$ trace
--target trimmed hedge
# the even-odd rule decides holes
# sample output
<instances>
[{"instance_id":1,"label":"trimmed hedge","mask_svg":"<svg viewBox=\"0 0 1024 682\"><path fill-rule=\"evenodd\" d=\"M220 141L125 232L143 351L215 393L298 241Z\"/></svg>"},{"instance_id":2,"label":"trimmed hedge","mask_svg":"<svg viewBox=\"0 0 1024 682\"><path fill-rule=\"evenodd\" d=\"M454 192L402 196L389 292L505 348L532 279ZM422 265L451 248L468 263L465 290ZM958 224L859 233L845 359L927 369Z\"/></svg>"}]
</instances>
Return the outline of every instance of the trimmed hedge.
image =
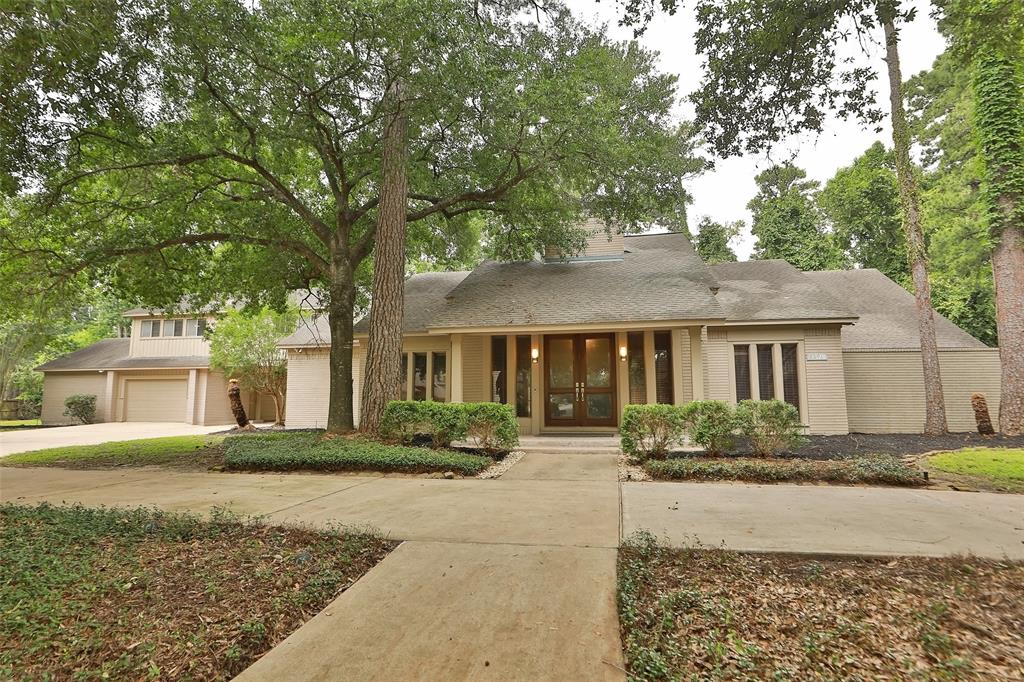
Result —
<instances>
[{"instance_id":1,"label":"trimmed hedge","mask_svg":"<svg viewBox=\"0 0 1024 682\"><path fill-rule=\"evenodd\" d=\"M921 472L907 466L897 458L881 456L846 460L831 460L823 461L776 459L715 459L681 458L648 462L643 466L653 479L672 480L771 482L811 482L881 484L901 486L919 486L927 483Z\"/></svg>"},{"instance_id":2,"label":"trimmed hedge","mask_svg":"<svg viewBox=\"0 0 1024 682\"><path fill-rule=\"evenodd\" d=\"M744 400L739 403L735 411L737 428L750 442L755 455L764 456L771 456L797 447L806 441L800 432L802 428L798 408L784 401L773 399L760 401Z\"/></svg>"},{"instance_id":3,"label":"trimmed hedge","mask_svg":"<svg viewBox=\"0 0 1024 682\"><path fill-rule=\"evenodd\" d=\"M448 448L453 441L473 438L480 447L491 454L512 449L518 444L518 422L512 406L493 403L447 403L428 401L390 401L386 407L381 421L380 432L382 437L410 445L417 435L429 435L434 448Z\"/></svg>"},{"instance_id":4,"label":"trimmed hedge","mask_svg":"<svg viewBox=\"0 0 1024 682\"><path fill-rule=\"evenodd\" d=\"M682 416L686 431L692 441L703 448L709 455L722 455L732 449L735 441L734 434L738 426L735 413L731 405L722 401L703 400L690 402L681 408Z\"/></svg>"},{"instance_id":5,"label":"trimmed hedge","mask_svg":"<svg viewBox=\"0 0 1024 682\"><path fill-rule=\"evenodd\" d=\"M334 471L370 471L412 473L452 472L464 475L475 475L493 464L492 460L486 457L451 451L386 444L363 438L324 438L322 434L314 432L285 433L231 436L224 440L225 465L230 469L276 471L305 470Z\"/></svg>"},{"instance_id":6,"label":"trimmed hedge","mask_svg":"<svg viewBox=\"0 0 1024 682\"><path fill-rule=\"evenodd\" d=\"M684 435L684 422L682 412L675 405L655 404L631 404L624 406L620 431L622 451L643 461L650 458L665 459L672 445L681 442Z\"/></svg>"}]
</instances>

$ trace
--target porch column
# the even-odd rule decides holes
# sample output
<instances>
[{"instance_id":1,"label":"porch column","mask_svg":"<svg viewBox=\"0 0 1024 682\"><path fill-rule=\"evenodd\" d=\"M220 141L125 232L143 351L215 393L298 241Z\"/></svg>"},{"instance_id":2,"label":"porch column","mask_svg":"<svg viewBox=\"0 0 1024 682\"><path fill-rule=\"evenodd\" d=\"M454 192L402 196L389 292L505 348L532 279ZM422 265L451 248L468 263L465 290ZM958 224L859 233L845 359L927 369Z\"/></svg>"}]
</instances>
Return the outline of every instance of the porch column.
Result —
<instances>
[{"instance_id":1,"label":"porch column","mask_svg":"<svg viewBox=\"0 0 1024 682\"><path fill-rule=\"evenodd\" d=\"M697 326L695 327L689 327L689 338L690 366L693 400L701 400L705 399L703 372L702 348L701 335L701 327Z\"/></svg>"},{"instance_id":2,"label":"porch column","mask_svg":"<svg viewBox=\"0 0 1024 682\"><path fill-rule=\"evenodd\" d=\"M656 372L655 369L655 355L654 334L653 330L644 330L643 346L645 374L646 404L657 404Z\"/></svg>"},{"instance_id":3,"label":"porch column","mask_svg":"<svg viewBox=\"0 0 1024 682\"><path fill-rule=\"evenodd\" d=\"M532 393L531 400L531 434L539 435L545 419L546 409L546 397L543 387L543 378L541 363L544 359L540 356L542 352L542 334L531 334L531 389ZM532 354L535 348L538 352L538 361L533 363Z\"/></svg>"},{"instance_id":4,"label":"porch column","mask_svg":"<svg viewBox=\"0 0 1024 682\"><path fill-rule=\"evenodd\" d=\"M463 403L463 334L451 334L451 366L449 371L450 375L451 391L451 402L456 403Z\"/></svg>"},{"instance_id":5,"label":"porch column","mask_svg":"<svg viewBox=\"0 0 1024 682\"><path fill-rule=\"evenodd\" d=\"M781 343L772 343L773 366L779 371L773 371L774 390L775 398L779 400L784 400L784 386L783 375L781 370L782 366L782 362Z\"/></svg>"},{"instance_id":6,"label":"porch column","mask_svg":"<svg viewBox=\"0 0 1024 682\"><path fill-rule=\"evenodd\" d=\"M186 393L185 423L190 424L195 424L195 404L197 381L198 370L193 368L189 370Z\"/></svg>"},{"instance_id":7,"label":"porch column","mask_svg":"<svg viewBox=\"0 0 1024 682\"><path fill-rule=\"evenodd\" d=\"M108 370L105 374L105 394L103 406L104 413L103 417L103 421L108 422L112 422L116 420L116 392L117 386L115 370Z\"/></svg>"},{"instance_id":8,"label":"porch column","mask_svg":"<svg viewBox=\"0 0 1024 682\"><path fill-rule=\"evenodd\" d=\"M672 377L674 404L679 405L684 405L687 401L683 389L683 370L682 347L683 328L671 329L670 335L671 343Z\"/></svg>"},{"instance_id":9,"label":"porch column","mask_svg":"<svg viewBox=\"0 0 1024 682\"><path fill-rule=\"evenodd\" d=\"M628 366L628 355L626 361L623 361L619 348L628 347L628 333L624 331L615 333L616 345L614 353L615 357L615 362L618 369L616 374L617 378L617 389L619 418L621 419L622 410L630 401Z\"/></svg>"}]
</instances>

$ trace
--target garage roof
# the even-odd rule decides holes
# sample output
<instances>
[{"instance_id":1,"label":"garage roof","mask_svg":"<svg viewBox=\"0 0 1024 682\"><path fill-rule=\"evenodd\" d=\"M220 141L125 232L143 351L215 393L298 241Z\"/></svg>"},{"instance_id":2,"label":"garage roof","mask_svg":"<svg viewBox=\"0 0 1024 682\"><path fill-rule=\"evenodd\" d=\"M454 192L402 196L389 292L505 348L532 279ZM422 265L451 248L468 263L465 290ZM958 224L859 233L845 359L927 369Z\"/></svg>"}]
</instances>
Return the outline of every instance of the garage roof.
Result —
<instances>
[{"instance_id":1,"label":"garage roof","mask_svg":"<svg viewBox=\"0 0 1024 682\"><path fill-rule=\"evenodd\" d=\"M209 358L204 356L150 357L129 357L130 339L126 338L102 339L91 345L55 359L36 367L36 371L75 371L121 369L185 369L209 367Z\"/></svg>"}]
</instances>

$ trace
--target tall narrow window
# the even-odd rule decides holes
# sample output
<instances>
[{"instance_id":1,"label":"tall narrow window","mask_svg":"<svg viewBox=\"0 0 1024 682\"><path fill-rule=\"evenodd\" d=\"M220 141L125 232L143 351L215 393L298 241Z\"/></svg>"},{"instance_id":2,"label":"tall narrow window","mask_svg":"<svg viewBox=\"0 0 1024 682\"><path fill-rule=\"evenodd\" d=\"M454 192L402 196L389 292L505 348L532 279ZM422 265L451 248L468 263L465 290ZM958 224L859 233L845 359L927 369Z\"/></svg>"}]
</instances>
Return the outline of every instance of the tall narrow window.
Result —
<instances>
[{"instance_id":1,"label":"tall narrow window","mask_svg":"<svg viewBox=\"0 0 1024 682\"><path fill-rule=\"evenodd\" d=\"M515 392L516 412L518 417L527 418L531 416L532 378L531 337L527 335L518 335L516 339L515 364L516 370Z\"/></svg>"},{"instance_id":2,"label":"tall narrow window","mask_svg":"<svg viewBox=\"0 0 1024 682\"><path fill-rule=\"evenodd\" d=\"M629 390L629 403L634 404L643 404L647 403L646 388L646 373L644 353L644 332L629 332L627 336L627 366Z\"/></svg>"},{"instance_id":3,"label":"tall narrow window","mask_svg":"<svg viewBox=\"0 0 1024 682\"><path fill-rule=\"evenodd\" d=\"M434 352L432 355L432 370L431 395L433 401L442 402L447 402L447 383L446 354L443 352Z\"/></svg>"},{"instance_id":4,"label":"tall narrow window","mask_svg":"<svg viewBox=\"0 0 1024 682\"><path fill-rule=\"evenodd\" d=\"M799 409L800 405L798 383L797 356L797 344L782 344L781 347L784 400Z\"/></svg>"},{"instance_id":5,"label":"tall narrow window","mask_svg":"<svg viewBox=\"0 0 1024 682\"><path fill-rule=\"evenodd\" d=\"M674 403L672 372L671 341L671 332L654 332L655 371L656 393L656 402L660 404L670 404Z\"/></svg>"},{"instance_id":6,"label":"tall narrow window","mask_svg":"<svg viewBox=\"0 0 1024 682\"><path fill-rule=\"evenodd\" d=\"M734 367L736 394L736 398L737 402L751 398L751 391L749 351L749 345L736 345L734 348Z\"/></svg>"},{"instance_id":7,"label":"tall narrow window","mask_svg":"<svg viewBox=\"0 0 1024 682\"><path fill-rule=\"evenodd\" d=\"M757 344L757 351L758 373L759 398L763 401L775 398L774 390L773 351L772 353L773 344Z\"/></svg>"},{"instance_id":8,"label":"tall narrow window","mask_svg":"<svg viewBox=\"0 0 1024 682\"><path fill-rule=\"evenodd\" d=\"M419 401L426 400L427 390L427 357L426 353L413 353L413 372L412 399Z\"/></svg>"},{"instance_id":9,"label":"tall narrow window","mask_svg":"<svg viewBox=\"0 0 1024 682\"><path fill-rule=\"evenodd\" d=\"M507 341L505 336L491 336L491 402L507 404Z\"/></svg>"},{"instance_id":10,"label":"tall narrow window","mask_svg":"<svg viewBox=\"0 0 1024 682\"><path fill-rule=\"evenodd\" d=\"M408 389L408 354L402 353L401 372L399 379L400 384L399 389L398 400L409 400Z\"/></svg>"},{"instance_id":11,"label":"tall narrow window","mask_svg":"<svg viewBox=\"0 0 1024 682\"><path fill-rule=\"evenodd\" d=\"M184 335L184 325L185 321L182 319L176 319L172 321L167 321L168 334L172 336L179 337Z\"/></svg>"}]
</instances>

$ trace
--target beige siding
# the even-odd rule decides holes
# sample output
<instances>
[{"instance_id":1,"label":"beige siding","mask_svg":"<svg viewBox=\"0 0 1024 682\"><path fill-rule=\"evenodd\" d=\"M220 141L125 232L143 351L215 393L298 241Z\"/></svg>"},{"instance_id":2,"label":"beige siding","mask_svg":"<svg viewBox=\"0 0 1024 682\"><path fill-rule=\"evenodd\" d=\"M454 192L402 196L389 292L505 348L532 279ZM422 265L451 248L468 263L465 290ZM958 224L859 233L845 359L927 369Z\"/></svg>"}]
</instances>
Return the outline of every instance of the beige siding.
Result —
<instances>
[{"instance_id":1,"label":"beige siding","mask_svg":"<svg viewBox=\"0 0 1024 682\"><path fill-rule=\"evenodd\" d=\"M848 351L843 354L850 431L873 433L918 433L922 431L925 418L923 377L919 351L893 352ZM986 394L990 412L994 421L998 414L1000 376L998 352L995 348L978 350L940 351L940 365L949 427L951 431L975 431L976 427L969 396L976 391Z\"/></svg>"},{"instance_id":2,"label":"beige siding","mask_svg":"<svg viewBox=\"0 0 1024 682\"><path fill-rule=\"evenodd\" d=\"M205 398L203 402L203 410L199 417L199 423L207 425L234 424L235 422L227 395L227 381L221 372L203 372L208 376L205 385ZM249 397L247 393L242 393L243 406L249 402ZM252 414L247 416L254 418Z\"/></svg>"},{"instance_id":3,"label":"beige siding","mask_svg":"<svg viewBox=\"0 0 1024 682\"><path fill-rule=\"evenodd\" d=\"M807 401L807 415L810 434L844 434L849 432L844 376L843 357L839 327L822 329L807 329L803 346L804 358L798 358L798 362L804 362L806 380L801 384L806 388L800 399ZM813 353L828 359L824 360L805 361L806 356Z\"/></svg>"},{"instance_id":4,"label":"beige siding","mask_svg":"<svg viewBox=\"0 0 1024 682\"><path fill-rule=\"evenodd\" d=\"M141 422L182 422L186 421L187 391L188 382L186 377L139 379L128 379L124 385L125 420Z\"/></svg>"},{"instance_id":5,"label":"beige siding","mask_svg":"<svg viewBox=\"0 0 1024 682\"><path fill-rule=\"evenodd\" d=\"M329 353L325 350L304 350L300 352L293 349L288 351L287 395L286 410L286 425L290 428L326 428L330 390L329 373Z\"/></svg>"},{"instance_id":6,"label":"beige siding","mask_svg":"<svg viewBox=\"0 0 1024 682\"><path fill-rule=\"evenodd\" d=\"M483 402L489 399L485 390L486 385L484 355L485 340L489 338L484 336L464 336L463 341L463 402Z\"/></svg>"},{"instance_id":7,"label":"beige siding","mask_svg":"<svg viewBox=\"0 0 1024 682\"><path fill-rule=\"evenodd\" d=\"M142 338L141 333L142 319L167 319L169 318L133 318L129 352L131 357L164 357L209 356L209 343L204 337L152 337ZM212 324L213 318L207 318L207 324Z\"/></svg>"},{"instance_id":8,"label":"beige siding","mask_svg":"<svg viewBox=\"0 0 1024 682\"><path fill-rule=\"evenodd\" d=\"M733 402L734 398L731 381L731 352L726 329L718 328L708 328L703 338L703 355L705 394L706 399Z\"/></svg>"},{"instance_id":9,"label":"beige siding","mask_svg":"<svg viewBox=\"0 0 1024 682\"><path fill-rule=\"evenodd\" d=\"M97 396L97 421L108 421L106 406L106 376L104 372L45 372L44 377L43 397L41 419L44 424L62 424L73 423L72 419L63 415L65 397L76 394L89 394Z\"/></svg>"},{"instance_id":10,"label":"beige siding","mask_svg":"<svg viewBox=\"0 0 1024 682\"><path fill-rule=\"evenodd\" d=\"M624 238L622 234L614 232L609 236L602 222L595 220L588 220L584 226L590 235L586 242L584 252L573 256L569 258L592 258L613 257L622 258L624 253ZM561 251L549 246L544 252L545 259L554 260L561 258Z\"/></svg>"}]
</instances>

